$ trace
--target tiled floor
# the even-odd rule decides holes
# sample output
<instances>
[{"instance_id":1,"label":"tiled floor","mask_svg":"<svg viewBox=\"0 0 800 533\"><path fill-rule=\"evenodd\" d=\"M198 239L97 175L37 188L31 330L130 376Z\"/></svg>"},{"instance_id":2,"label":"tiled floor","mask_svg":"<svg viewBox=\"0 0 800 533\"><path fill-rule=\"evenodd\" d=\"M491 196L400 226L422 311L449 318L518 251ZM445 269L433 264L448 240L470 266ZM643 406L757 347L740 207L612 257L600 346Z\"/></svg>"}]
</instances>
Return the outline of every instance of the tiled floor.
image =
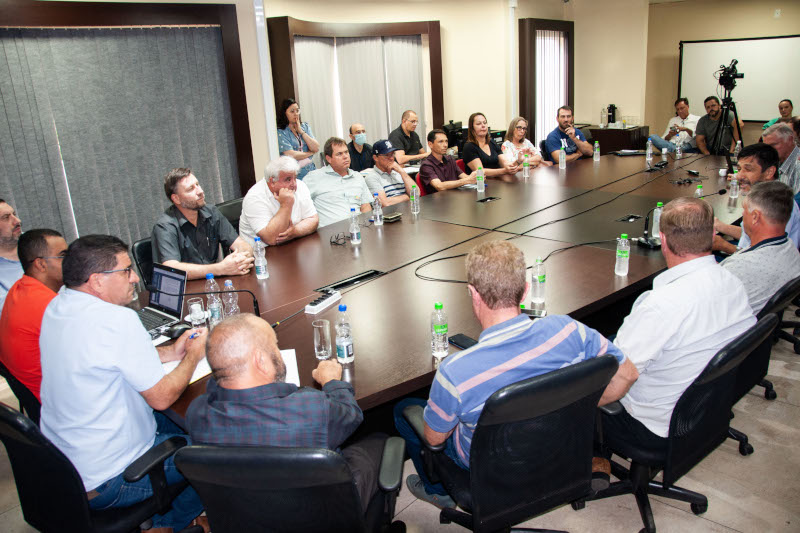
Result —
<instances>
[{"instance_id":1,"label":"tiled floor","mask_svg":"<svg viewBox=\"0 0 800 533\"><path fill-rule=\"evenodd\" d=\"M651 500L656 523L659 533L680 532L800 532L800 356L795 355L788 343L781 341L773 351L770 374L779 396L777 400L768 403L757 390L742 400L735 409L734 427L748 434L755 449L754 455L746 457L739 456L737 444L729 440L681 480L678 485L705 494L709 500L708 512L700 516L692 515L688 504L657 498ZM587 503L585 510L575 512L568 505L526 522L524 526L564 529L573 532L638 532L642 527L635 501L632 495ZM404 486L398 500L396 518L405 522L410 533L438 531L458 532L465 530L455 525L439 525L437 508L415 499ZM27 533L35 530L24 522L7 456L3 448L0 452L0 531L6 533ZM0 400L10 405L17 405L9 391ZM414 473L414 466L407 460L404 475Z\"/></svg>"}]
</instances>

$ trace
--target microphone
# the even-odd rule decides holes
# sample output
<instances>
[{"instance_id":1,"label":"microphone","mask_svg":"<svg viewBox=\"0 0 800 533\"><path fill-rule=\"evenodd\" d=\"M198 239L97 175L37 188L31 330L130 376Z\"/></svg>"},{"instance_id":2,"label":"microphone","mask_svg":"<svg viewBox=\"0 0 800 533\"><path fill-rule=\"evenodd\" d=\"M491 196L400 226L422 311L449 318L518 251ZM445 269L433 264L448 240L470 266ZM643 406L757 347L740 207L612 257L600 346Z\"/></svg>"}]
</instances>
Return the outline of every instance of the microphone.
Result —
<instances>
[{"instance_id":1,"label":"microphone","mask_svg":"<svg viewBox=\"0 0 800 533\"><path fill-rule=\"evenodd\" d=\"M171 296L201 296L213 294L223 294L227 292L246 293L252 296L254 313L256 316L260 316L260 310L257 298L251 290L241 289L235 289L227 291L207 291L186 293L188 292L172 293L161 290L152 285L146 285L146 289L151 292L155 292Z\"/></svg>"},{"instance_id":2,"label":"microphone","mask_svg":"<svg viewBox=\"0 0 800 533\"><path fill-rule=\"evenodd\" d=\"M653 211L653 209L648 211L645 217L644 224L643 236L639 238L635 241L639 246L650 249L660 249L661 245L659 237L649 237L649 227L650 215Z\"/></svg>"},{"instance_id":3,"label":"microphone","mask_svg":"<svg viewBox=\"0 0 800 533\"><path fill-rule=\"evenodd\" d=\"M716 195L724 195L727 193L727 189L725 189L723 188L716 192L700 196L700 197L697 198L704 198Z\"/></svg>"}]
</instances>

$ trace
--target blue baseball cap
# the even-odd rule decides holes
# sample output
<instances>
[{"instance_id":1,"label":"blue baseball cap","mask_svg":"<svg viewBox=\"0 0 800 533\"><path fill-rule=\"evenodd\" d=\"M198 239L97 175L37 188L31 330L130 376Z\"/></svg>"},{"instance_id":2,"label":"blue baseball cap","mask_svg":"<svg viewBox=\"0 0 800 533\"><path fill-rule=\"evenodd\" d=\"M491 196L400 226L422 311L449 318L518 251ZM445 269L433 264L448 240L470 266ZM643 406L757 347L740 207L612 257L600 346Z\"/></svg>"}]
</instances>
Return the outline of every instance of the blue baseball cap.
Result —
<instances>
[{"instance_id":1,"label":"blue baseball cap","mask_svg":"<svg viewBox=\"0 0 800 533\"><path fill-rule=\"evenodd\" d=\"M394 152L400 148L394 148L390 141L386 140L379 140L373 144L373 153L380 155L386 155Z\"/></svg>"}]
</instances>

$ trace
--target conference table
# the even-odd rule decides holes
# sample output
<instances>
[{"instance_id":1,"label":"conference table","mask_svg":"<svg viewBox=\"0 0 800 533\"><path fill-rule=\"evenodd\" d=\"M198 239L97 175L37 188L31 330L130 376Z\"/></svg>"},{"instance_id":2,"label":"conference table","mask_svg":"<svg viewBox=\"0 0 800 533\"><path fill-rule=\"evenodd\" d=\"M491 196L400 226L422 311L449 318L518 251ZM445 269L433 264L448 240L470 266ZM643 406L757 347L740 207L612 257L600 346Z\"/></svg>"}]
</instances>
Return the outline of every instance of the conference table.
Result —
<instances>
[{"instance_id":1,"label":"conference table","mask_svg":"<svg viewBox=\"0 0 800 533\"><path fill-rule=\"evenodd\" d=\"M318 290L340 281L373 270L371 277L340 289L353 325L355 362L344 366L344 379L353 384L357 401L364 410L387 404L430 385L437 369L430 348L430 315L436 301L444 303L450 334L461 333L477 339L482 329L473 314L465 279L465 255L478 243L500 239L510 240L524 251L528 266L538 257L547 258L546 308L549 314L566 314L585 322L650 288L654 277L667 268L660 251L641 248L632 243L628 276L614 276L615 238L624 232L635 238L642 234L644 216L659 202L692 195L696 186L671 182L691 177L686 170L698 170L705 189L715 192L726 187L716 171L726 164L723 158L695 155L676 160L670 156L667 166L650 173L643 157L620 157L609 155L596 162L586 158L569 164L567 169L548 167L537 169L526 179L520 175L488 180L485 193L459 189L422 196L420 213L412 215L408 202L383 209L385 213L401 212L401 221L377 226L367 223L368 214L362 214L362 244L333 244L331 240L348 233L349 219L319 229L315 234L266 250L270 278L259 281L254 274L231 278L236 288L251 290L259 302L261 317L275 325L280 349L295 349L301 386L317 386L310 375L318 362L314 354L311 321L320 318L330 320L332 330L338 311L335 305L313 316L302 312L305 305L319 296ZM207 377L191 384L167 413L180 423L190 402L205 391ZM707 197L721 221L730 223L741 215L740 199L732 203L725 193ZM253 312L252 303L246 294L239 297L242 312ZM190 282L187 291L203 291L203 280ZM632 222L619 222L630 214L641 217Z\"/></svg>"}]
</instances>

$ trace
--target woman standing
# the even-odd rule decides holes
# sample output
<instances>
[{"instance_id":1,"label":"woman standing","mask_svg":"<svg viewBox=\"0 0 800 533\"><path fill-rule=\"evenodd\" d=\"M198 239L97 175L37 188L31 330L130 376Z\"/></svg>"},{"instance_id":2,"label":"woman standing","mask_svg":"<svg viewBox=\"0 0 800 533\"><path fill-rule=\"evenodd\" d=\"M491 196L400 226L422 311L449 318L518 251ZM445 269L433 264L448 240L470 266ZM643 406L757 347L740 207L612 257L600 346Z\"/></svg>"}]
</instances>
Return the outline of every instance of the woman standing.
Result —
<instances>
[{"instance_id":1,"label":"woman standing","mask_svg":"<svg viewBox=\"0 0 800 533\"><path fill-rule=\"evenodd\" d=\"M486 177L514 174L519 170L517 162L509 159L503 155L494 143L490 139L488 123L485 116L481 113L474 113L469 117L468 140L463 147L463 161L466 167L474 171L482 166Z\"/></svg>"},{"instance_id":2,"label":"woman standing","mask_svg":"<svg viewBox=\"0 0 800 533\"><path fill-rule=\"evenodd\" d=\"M516 117L511 122L506 133L505 140L502 146L502 152L508 160L521 164L524 160L524 156L529 155L528 160L531 168L535 168L541 165L546 166L552 165L552 163L544 161L538 148L533 145L530 140L526 137L528 129L528 122L522 117Z\"/></svg>"},{"instance_id":3,"label":"woman standing","mask_svg":"<svg viewBox=\"0 0 800 533\"><path fill-rule=\"evenodd\" d=\"M295 158L301 167L296 179L302 180L306 174L316 168L311 158L319 151L319 143L314 137L309 124L301 122L300 109L296 101L290 98L283 101L277 118L279 145L280 154Z\"/></svg>"}]
</instances>

